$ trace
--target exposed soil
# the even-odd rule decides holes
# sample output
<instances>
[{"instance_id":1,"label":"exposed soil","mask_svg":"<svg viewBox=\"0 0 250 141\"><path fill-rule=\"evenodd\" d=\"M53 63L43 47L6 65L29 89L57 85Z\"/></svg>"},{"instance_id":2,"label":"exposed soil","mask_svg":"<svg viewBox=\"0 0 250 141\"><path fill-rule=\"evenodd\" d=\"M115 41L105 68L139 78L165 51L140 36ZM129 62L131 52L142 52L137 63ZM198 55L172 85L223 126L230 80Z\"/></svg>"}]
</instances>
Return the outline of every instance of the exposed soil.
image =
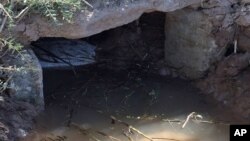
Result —
<instances>
[{"instance_id":1,"label":"exposed soil","mask_svg":"<svg viewBox=\"0 0 250 141\"><path fill-rule=\"evenodd\" d=\"M10 92L12 89L10 88L11 84L9 77L7 76L5 70L0 69L0 74L1 85L0 92L0 141L15 141L20 138L27 136L28 132L32 129L33 125L33 118L38 114L35 107L31 104L30 103L19 100L16 99L11 96ZM1 63L1 67L3 66Z\"/></svg>"},{"instance_id":2,"label":"exposed soil","mask_svg":"<svg viewBox=\"0 0 250 141\"><path fill-rule=\"evenodd\" d=\"M248 119L250 118L250 108L249 110L250 105L249 101L250 93L249 94L250 86L249 82L250 78L250 70L249 66L250 54L248 53L241 53L237 54L232 54L226 57L220 62L216 66L216 68L212 69L211 70L211 71L206 78L199 81L197 86L201 89L204 93L213 95L216 99L233 109L236 112Z\"/></svg>"},{"instance_id":3,"label":"exposed soil","mask_svg":"<svg viewBox=\"0 0 250 141\"><path fill-rule=\"evenodd\" d=\"M13 141L26 136L33 126L33 119L37 114L36 109L30 104L26 102L19 101L6 96L0 96L1 100L0 101L0 140L3 141Z\"/></svg>"}]
</instances>

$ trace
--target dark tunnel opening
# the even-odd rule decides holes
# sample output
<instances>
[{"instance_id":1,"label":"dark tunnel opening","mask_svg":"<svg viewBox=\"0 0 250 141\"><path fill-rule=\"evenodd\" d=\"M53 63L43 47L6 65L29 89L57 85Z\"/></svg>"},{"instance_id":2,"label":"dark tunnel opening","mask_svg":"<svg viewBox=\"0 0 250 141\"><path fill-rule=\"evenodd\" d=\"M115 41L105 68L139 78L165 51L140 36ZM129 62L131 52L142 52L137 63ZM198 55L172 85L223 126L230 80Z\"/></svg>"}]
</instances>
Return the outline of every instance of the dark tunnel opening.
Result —
<instances>
[{"instance_id":1,"label":"dark tunnel opening","mask_svg":"<svg viewBox=\"0 0 250 141\"><path fill-rule=\"evenodd\" d=\"M210 139L220 132L220 136L215 137L226 141L228 138L227 134L228 126L219 126L211 124L196 124L195 122L189 123L189 127L184 129L181 128L180 122L168 122L176 119L184 121L187 116L192 113L199 118L205 117L205 120L225 120L225 118L232 121L231 113L218 106L211 97L201 94L199 90L192 85L192 81L169 76L164 68L165 52L165 21L166 13L154 12L141 15L140 19L126 25L112 29L103 32L86 38L75 40L70 40L62 38L42 38L37 41L32 43L33 49L40 61L44 61L43 68L43 79L45 103L45 112L41 114L37 120L38 128L39 132L46 132L63 133L68 139L75 140L81 139L88 140L87 136L76 134L75 129L69 128L65 128L65 125L73 125L79 129L83 129L87 131L90 129L95 129L94 136L100 130L117 136L123 140L127 140L127 136L119 135L120 131L126 134L126 129L109 123L110 117L116 117L137 126L151 136L157 136L169 138L193 140L200 139ZM135 138L139 141L145 138L131 135L131 138ZM43 54L50 56L51 58L44 58ZM205 132L201 129L209 129L210 132ZM96 137L104 139L99 133ZM67 46L62 50L61 46ZM172 130L178 130L178 134ZM190 131L195 134L189 134Z\"/></svg>"}]
</instances>

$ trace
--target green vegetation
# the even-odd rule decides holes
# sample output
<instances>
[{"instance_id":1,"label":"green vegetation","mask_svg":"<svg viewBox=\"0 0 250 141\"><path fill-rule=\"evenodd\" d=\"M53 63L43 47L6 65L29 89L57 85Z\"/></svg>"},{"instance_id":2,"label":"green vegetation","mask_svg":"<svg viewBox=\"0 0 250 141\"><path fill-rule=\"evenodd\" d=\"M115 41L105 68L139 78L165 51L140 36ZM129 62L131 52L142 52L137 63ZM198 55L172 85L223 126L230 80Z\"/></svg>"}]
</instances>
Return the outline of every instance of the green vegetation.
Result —
<instances>
[{"instance_id":1,"label":"green vegetation","mask_svg":"<svg viewBox=\"0 0 250 141\"><path fill-rule=\"evenodd\" d=\"M54 23L54 24L59 25L63 22L71 23L74 16L74 13L77 11L83 10L88 7L92 7L87 1L83 0L1 0L0 5L0 40L1 42L0 47L2 47L1 45L7 46L9 49L13 50L17 50L17 51L21 49L21 44L17 43L15 43L15 39L11 36L11 31L13 27L17 23L21 21L24 17L29 15L32 14L39 14L42 16L46 17ZM4 35L3 35L2 31L5 31Z\"/></svg>"},{"instance_id":2,"label":"green vegetation","mask_svg":"<svg viewBox=\"0 0 250 141\"><path fill-rule=\"evenodd\" d=\"M0 8L2 7L2 11L4 11L5 15L9 17L10 22L11 20L15 22L20 20L23 16L28 14L31 13L36 13L49 18L56 22L60 20L71 22L74 14L76 11L80 10L90 4L84 0L5 0Z\"/></svg>"},{"instance_id":3,"label":"green vegetation","mask_svg":"<svg viewBox=\"0 0 250 141\"><path fill-rule=\"evenodd\" d=\"M4 39L0 38L1 45L4 47L9 47L7 48L11 51L19 51L24 47L19 43L14 40L16 39L10 38L8 38Z\"/></svg>"},{"instance_id":4,"label":"green vegetation","mask_svg":"<svg viewBox=\"0 0 250 141\"><path fill-rule=\"evenodd\" d=\"M71 22L73 17L74 13L75 12L81 9L82 5L82 1L80 0L22 0L21 3L21 4L26 6L29 7L31 12L35 12L47 17L51 19L55 22L58 23L60 19L61 20L69 22Z\"/></svg>"},{"instance_id":5,"label":"green vegetation","mask_svg":"<svg viewBox=\"0 0 250 141\"><path fill-rule=\"evenodd\" d=\"M71 23L73 22L74 13L78 11L83 10L88 7L92 7L87 1L83 0L0 0L0 51L5 51L5 50L13 52L17 52L20 54L23 47L22 44L18 43L12 33L12 30L15 25L25 18L33 14L38 14L50 20L52 24L56 24L58 26L64 22ZM7 72L11 71L7 68L2 67L1 63L0 74L0 94L3 93L10 87L9 83L10 77L3 77L1 72ZM16 68L14 71L18 71Z\"/></svg>"}]
</instances>

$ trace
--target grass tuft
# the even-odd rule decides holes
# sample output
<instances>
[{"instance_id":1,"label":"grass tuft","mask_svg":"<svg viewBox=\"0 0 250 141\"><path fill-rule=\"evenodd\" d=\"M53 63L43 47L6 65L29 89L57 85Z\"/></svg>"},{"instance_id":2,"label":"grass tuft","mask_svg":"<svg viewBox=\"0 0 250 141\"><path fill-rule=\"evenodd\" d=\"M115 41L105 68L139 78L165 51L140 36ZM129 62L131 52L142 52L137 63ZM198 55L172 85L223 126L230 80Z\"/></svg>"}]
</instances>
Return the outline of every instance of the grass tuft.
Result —
<instances>
[{"instance_id":1,"label":"grass tuft","mask_svg":"<svg viewBox=\"0 0 250 141\"><path fill-rule=\"evenodd\" d=\"M11 35L11 31L16 24L17 23L21 21L24 17L30 14L39 14L43 16L48 18L51 21L57 25L61 25L63 23L72 23L73 21L74 14L78 11L82 10L87 7L91 7L91 6L87 1L83 0L1 0L0 5L0 37L2 44L3 44L10 49L18 51L22 48L21 44L15 42L15 40ZM5 30L9 34L3 33L5 34L4 36L2 32Z\"/></svg>"}]
</instances>

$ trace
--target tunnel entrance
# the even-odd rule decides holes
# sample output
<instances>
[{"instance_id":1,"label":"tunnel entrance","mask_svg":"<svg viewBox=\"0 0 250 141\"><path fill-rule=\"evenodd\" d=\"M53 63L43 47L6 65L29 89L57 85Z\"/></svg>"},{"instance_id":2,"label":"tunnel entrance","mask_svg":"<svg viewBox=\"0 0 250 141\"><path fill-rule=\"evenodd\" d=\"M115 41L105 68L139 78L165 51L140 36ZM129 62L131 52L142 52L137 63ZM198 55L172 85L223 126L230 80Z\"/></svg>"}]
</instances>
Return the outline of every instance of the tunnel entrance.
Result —
<instances>
[{"instance_id":1,"label":"tunnel entrance","mask_svg":"<svg viewBox=\"0 0 250 141\"><path fill-rule=\"evenodd\" d=\"M141 79L140 77L154 75L156 76L161 74L166 75L164 68L164 31L165 13L157 12L148 14L145 14L138 20L123 26L100 33L96 35L78 40L69 40L62 38L42 38L37 41L32 43L33 49L38 58L39 59L43 69L44 83L44 93L45 101L53 99L55 96L54 92L65 91L64 84L72 84L69 89L75 85L77 86L78 80L81 86L83 83L92 77L115 74L119 78L121 82L117 82L118 87L127 81ZM58 79L62 80L58 83Z\"/></svg>"},{"instance_id":2,"label":"tunnel entrance","mask_svg":"<svg viewBox=\"0 0 250 141\"><path fill-rule=\"evenodd\" d=\"M145 14L138 20L123 26L103 32L93 36L78 40L77 42L85 42L91 45L95 50L95 55L89 63L74 66L67 63L65 68L59 67L53 69L47 68L43 68L43 79L45 103L46 110L38 117L36 132L26 139L32 138L34 140L63 139L67 139L72 141L81 139L86 140L135 140L142 141L146 139L157 140L164 140L168 139L179 140L216 140L227 141L229 137L227 131L229 126L226 121L239 121L238 117L233 117L230 111L223 110L223 107L219 106L209 97L200 94L198 90L191 85L191 81L175 78L168 76L169 72L165 67L165 24L165 13L156 12L154 13ZM77 45L76 40L57 39L53 38L52 39L44 38L32 43L35 47L39 46L41 42L49 42L49 40L67 41L71 45ZM185 120L190 113L196 118L185 125ZM52 54L52 58L55 57L57 62L66 63ZM39 59L39 51L34 50ZM219 121L219 125L214 123ZM131 128L132 124L136 128Z\"/></svg>"}]
</instances>

